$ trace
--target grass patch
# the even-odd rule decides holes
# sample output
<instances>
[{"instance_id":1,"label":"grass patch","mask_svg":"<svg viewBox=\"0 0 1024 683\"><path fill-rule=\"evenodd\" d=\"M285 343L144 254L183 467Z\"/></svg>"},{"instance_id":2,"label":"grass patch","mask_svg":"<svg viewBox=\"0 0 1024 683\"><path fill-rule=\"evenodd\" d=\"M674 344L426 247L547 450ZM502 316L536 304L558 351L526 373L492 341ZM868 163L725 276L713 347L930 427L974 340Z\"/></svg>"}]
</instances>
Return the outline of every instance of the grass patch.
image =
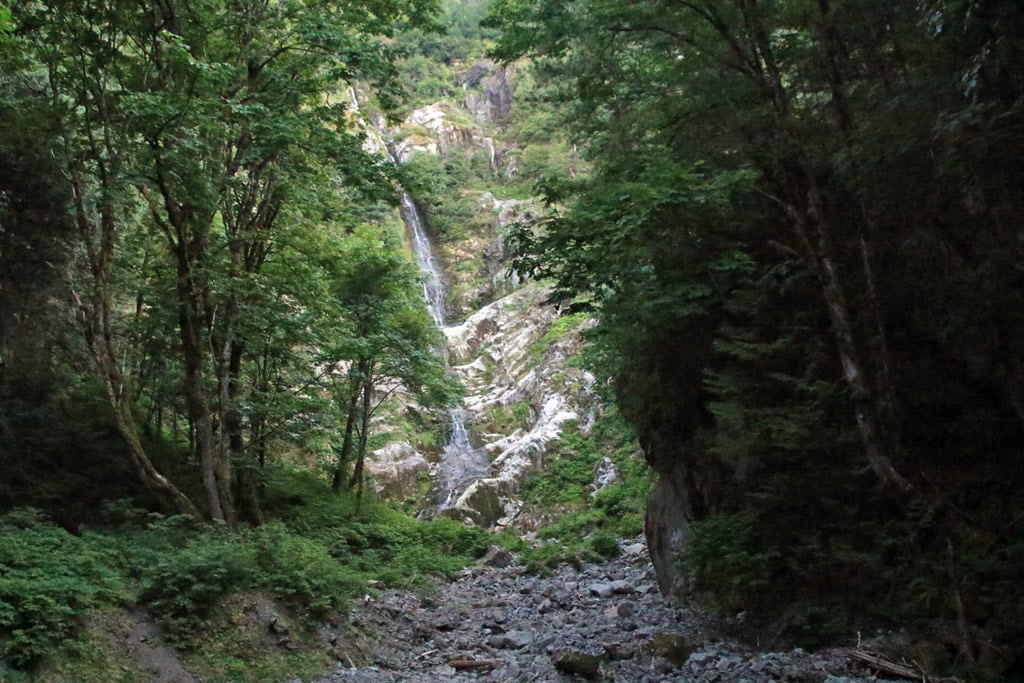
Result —
<instances>
[{"instance_id":1,"label":"grass patch","mask_svg":"<svg viewBox=\"0 0 1024 683\"><path fill-rule=\"evenodd\" d=\"M519 429L528 428L533 411L530 401L522 400L508 405L496 405L488 410L486 420L482 425L483 431L501 434L510 434Z\"/></svg>"},{"instance_id":2,"label":"grass patch","mask_svg":"<svg viewBox=\"0 0 1024 683\"><path fill-rule=\"evenodd\" d=\"M586 313L572 313L563 315L555 319L542 337L527 349L526 356L531 365L539 364L543 359L545 354L550 347L560 341L571 332L580 328L592 316Z\"/></svg>"},{"instance_id":3,"label":"grass patch","mask_svg":"<svg viewBox=\"0 0 1024 683\"><path fill-rule=\"evenodd\" d=\"M260 683L300 678L307 680L330 668L329 658L317 645L317 637L314 626L298 617L289 621L287 639L290 649L268 637L266 625L263 621L247 619L247 613L257 605L266 602L266 598L259 594L240 593L225 600L204 633L203 647L186 651L182 657L183 664L207 683Z\"/></svg>"}]
</instances>

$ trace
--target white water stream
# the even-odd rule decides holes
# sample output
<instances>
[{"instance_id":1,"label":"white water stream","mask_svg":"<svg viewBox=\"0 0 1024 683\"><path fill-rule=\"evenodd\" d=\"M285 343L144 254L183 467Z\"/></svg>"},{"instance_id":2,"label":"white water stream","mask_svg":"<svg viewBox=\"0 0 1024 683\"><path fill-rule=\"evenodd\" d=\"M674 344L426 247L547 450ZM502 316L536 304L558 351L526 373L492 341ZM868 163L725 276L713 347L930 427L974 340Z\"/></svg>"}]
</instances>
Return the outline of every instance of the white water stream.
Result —
<instances>
[{"instance_id":1,"label":"white water stream","mask_svg":"<svg viewBox=\"0 0 1024 683\"><path fill-rule=\"evenodd\" d=\"M489 474L490 462L482 449L473 448L466 425L466 411L460 408L453 408L449 413L449 427L446 444L439 465L439 473L435 487L440 508L451 506L470 483ZM441 269L435 256L421 213L410 195L403 190L401 200L401 214L408 231L411 245L423 275L423 295L432 319L440 331L446 327L446 292ZM445 358L448 352L444 349Z\"/></svg>"},{"instance_id":2,"label":"white water stream","mask_svg":"<svg viewBox=\"0 0 1024 683\"><path fill-rule=\"evenodd\" d=\"M446 444L443 451L434 485L438 509L452 506L464 490L475 480L487 476L490 470L490 463L485 452L472 446L466 423L467 411L461 408L454 408L449 411L449 426L446 436ZM421 212L410 195L402 190L400 212L407 229L411 246L423 275L423 296L432 319L437 328L443 331L447 323L446 290L443 278L443 272L434 253ZM370 126L364 117L363 121L366 131L374 136L374 147L390 157L393 162L398 163L390 146L385 140L386 132ZM349 88L349 99L353 112L360 113L360 106L357 94L353 88ZM447 362L447 347L440 350Z\"/></svg>"}]
</instances>

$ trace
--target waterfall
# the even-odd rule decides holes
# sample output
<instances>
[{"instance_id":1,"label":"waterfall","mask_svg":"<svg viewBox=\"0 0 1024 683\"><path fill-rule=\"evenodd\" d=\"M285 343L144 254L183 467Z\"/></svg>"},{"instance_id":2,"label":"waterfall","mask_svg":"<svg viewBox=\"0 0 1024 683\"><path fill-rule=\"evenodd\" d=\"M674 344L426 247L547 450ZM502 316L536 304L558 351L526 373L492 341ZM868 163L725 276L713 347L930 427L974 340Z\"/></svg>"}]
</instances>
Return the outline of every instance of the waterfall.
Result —
<instances>
[{"instance_id":1,"label":"waterfall","mask_svg":"<svg viewBox=\"0 0 1024 683\"><path fill-rule=\"evenodd\" d=\"M446 314L446 292L441 273L431 246L420 211L408 193L403 191L401 197L401 214L410 235L411 245L423 275L423 294L430 314L436 326L440 329L444 329Z\"/></svg>"},{"instance_id":2,"label":"waterfall","mask_svg":"<svg viewBox=\"0 0 1024 683\"><path fill-rule=\"evenodd\" d=\"M491 465L484 452L473 447L466 424L467 411L454 407L449 413L449 432L439 466L439 477L435 484L440 509L454 504L459 494L469 483L488 474ZM434 254L421 212L409 194L403 191L401 199L401 213L409 234L411 245L423 275L423 295L429 312L438 330L444 330L446 323L446 292L441 269ZM447 358L447 349L443 349L443 353Z\"/></svg>"},{"instance_id":3,"label":"waterfall","mask_svg":"<svg viewBox=\"0 0 1024 683\"><path fill-rule=\"evenodd\" d=\"M467 412L461 408L454 408L449 411L449 427L435 482L436 500L439 510L455 504L460 494L473 481L487 475L490 470L490 463L484 451L473 447L466 424ZM407 229L412 249L423 275L423 296L432 320L439 330L445 330L447 314L446 299L447 293L442 273L427 232L422 214L410 195L402 190L400 212ZM378 135L373 146L387 154L393 162L398 163L391 146ZM353 112L360 114L359 100L356 91L350 87L348 93ZM369 134L372 130L363 119L363 124ZM440 350L447 361L447 347Z\"/></svg>"}]
</instances>

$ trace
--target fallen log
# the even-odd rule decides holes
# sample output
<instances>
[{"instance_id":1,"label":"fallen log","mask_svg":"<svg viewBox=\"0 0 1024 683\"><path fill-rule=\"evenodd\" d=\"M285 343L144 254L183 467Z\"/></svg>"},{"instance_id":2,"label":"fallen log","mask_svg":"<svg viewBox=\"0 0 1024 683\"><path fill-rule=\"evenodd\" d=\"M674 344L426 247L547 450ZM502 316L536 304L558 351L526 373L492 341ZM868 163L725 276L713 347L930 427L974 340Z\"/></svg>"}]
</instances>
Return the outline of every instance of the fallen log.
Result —
<instances>
[{"instance_id":1,"label":"fallen log","mask_svg":"<svg viewBox=\"0 0 1024 683\"><path fill-rule=\"evenodd\" d=\"M498 668L504 666L505 662L502 660L465 659L464 659L450 660L448 665L458 670L465 670L479 668Z\"/></svg>"}]
</instances>

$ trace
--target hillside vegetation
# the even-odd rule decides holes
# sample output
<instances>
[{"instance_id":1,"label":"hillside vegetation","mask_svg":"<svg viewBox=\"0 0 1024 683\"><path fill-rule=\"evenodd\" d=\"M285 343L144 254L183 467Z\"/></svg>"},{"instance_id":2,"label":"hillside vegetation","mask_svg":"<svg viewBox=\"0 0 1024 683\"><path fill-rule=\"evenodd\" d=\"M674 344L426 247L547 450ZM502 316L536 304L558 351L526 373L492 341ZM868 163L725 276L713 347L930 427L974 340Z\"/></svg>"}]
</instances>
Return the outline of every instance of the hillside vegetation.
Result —
<instances>
[{"instance_id":1,"label":"hillside vegetation","mask_svg":"<svg viewBox=\"0 0 1024 683\"><path fill-rule=\"evenodd\" d=\"M653 0L426 0L284 1L0 0L0 680L146 681L129 633L152 626L175 663L207 682L300 679L365 654L357 638L344 643L346 605L389 587L423 587L429 575L449 576L501 542L535 572L616 555L620 536L643 532L664 594L723 614L749 642L770 646L856 644L860 634L900 634L894 657L971 681L1024 677L1024 288L1020 226L1024 211L1024 11L1012 0L845 1ZM510 524L509 506L537 537L530 544L450 520L418 521L409 515L431 506L429 468L412 475L400 501L379 499L366 461L389 445L438 458L450 408L469 404L474 438L490 456L523 465L488 481L492 523ZM422 210L445 267L454 370L439 351L444 338L427 313L396 204L405 189Z\"/></svg>"}]
</instances>

